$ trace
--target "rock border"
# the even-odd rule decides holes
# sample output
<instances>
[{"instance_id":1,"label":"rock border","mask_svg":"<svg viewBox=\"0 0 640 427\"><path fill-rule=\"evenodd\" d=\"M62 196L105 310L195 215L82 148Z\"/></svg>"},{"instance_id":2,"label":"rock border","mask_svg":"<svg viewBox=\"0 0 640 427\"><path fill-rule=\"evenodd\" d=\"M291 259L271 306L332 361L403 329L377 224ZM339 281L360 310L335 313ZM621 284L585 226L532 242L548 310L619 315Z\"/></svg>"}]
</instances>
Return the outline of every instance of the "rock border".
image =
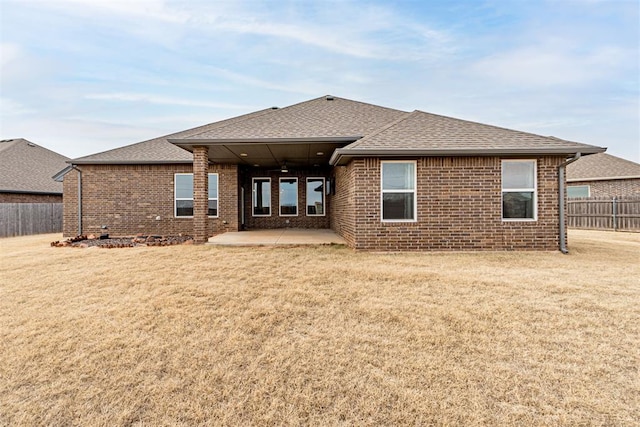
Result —
<instances>
[{"instance_id":1,"label":"rock border","mask_svg":"<svg viewBox=\"0 0 640 427\"><path fill-rule=\"evenodd\" d=\"M51 242L51 247L65 247L84 248L95 247L111 249L116 248L144 247L149 246L167 246L189 244L193 244L193 237L180 235L174 236L146 235L140 234L134 237L113 237L103 236L97 237L92 234L88 235L80 235L61 241L57 241Z\"/></svg>"}]
</instances>

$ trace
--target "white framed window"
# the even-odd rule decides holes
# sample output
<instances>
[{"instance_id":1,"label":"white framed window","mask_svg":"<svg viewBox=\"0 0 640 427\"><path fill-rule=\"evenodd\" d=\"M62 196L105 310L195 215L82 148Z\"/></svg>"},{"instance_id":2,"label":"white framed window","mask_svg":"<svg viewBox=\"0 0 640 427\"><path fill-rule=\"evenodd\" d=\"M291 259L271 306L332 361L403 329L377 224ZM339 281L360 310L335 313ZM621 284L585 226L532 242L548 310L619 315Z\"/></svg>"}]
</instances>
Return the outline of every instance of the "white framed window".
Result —
<instances>
[{"instance_id":1,"label":"white framed window","mask_svg":"<svg viewBox=\"0 0 640 427\"><path fill-rule=\"evenodd\" d=\"M267 217L271 215L271 178L252 178L252 215L255 217Z\"/></svg>"},{"instance_id":2,"label":"white framed window","mask_svg":"<svg viewBox=\"0 0 640 427\"><path fill-rule=\"evenodd\" d=\"M307 216L325 216L325 178L321 177L308 177L306 180L306 212Z\"/></svg>"},{"instance_id":3,"label":"white framed window","mask_svg":"<svg viewBox=\"0 0 640 427\"><path fill-rule=\"evenodd\" d=\"M413 222L417 221L417 161L381 161L381 218L383 222Z\"/></svg>"},{"instance_id":4,"label":"white framed window","mask_svg":"<svg viewBox=\"0 0 640 427\"><path fill-rule=\"evenodd\" d=\"M573 186L568 186L567 189L567 197L570 198L583 198L590 197L590 186L588 185L575 185Z\"/></svg>"},{"instance_id":5,"label":"white framed window","mask_svg":"<svg viewBox=\"0 0 640 427\"><path fill-rule=\"evenodd\" d=\"M279 183L279 216L298 216L298 178L280 178Z\"/></svg>"},{"instance_id":6,"label":"white framed window","mask_svg":"<svg viewBox=\"0 0 640 427\"><path fill-rule=\"evenodd\" d=\"M175 217L193 217L193 173L176 173L174 176L174 213ZM218 173L208 173L208 216L213 218L218 217Z\"/></svg>"},{"instance_id":7,"label":"white framed window","mask_svg":"<svg viewBox=\"0 0 640 427\"><path fill-rule=\"evenodd\" d=\"M528 159L526 160L502 160L502 219L505 221L530 221L537 220L537 161Z\"/></svg>"}]
</instances>

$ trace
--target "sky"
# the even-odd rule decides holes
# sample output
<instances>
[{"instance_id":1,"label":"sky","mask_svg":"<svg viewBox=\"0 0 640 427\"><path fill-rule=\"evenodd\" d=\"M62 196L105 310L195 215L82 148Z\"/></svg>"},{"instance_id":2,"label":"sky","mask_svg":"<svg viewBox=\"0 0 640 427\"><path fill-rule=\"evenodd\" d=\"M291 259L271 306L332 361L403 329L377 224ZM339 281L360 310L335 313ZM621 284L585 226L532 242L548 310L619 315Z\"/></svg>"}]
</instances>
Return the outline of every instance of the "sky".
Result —
<instances>
[{"instance_id":1,"label":"sky","mask_svg":"<svg viewBox=\"0 0 640 427\"><path fill-rule=\"evenodd\" d=\"M312 1L28 0L0 0L0 139L23 138L72 158L80 157L273 106L282 107L329 94L407 111L420 110L609 148L608 153L640 163L640 3L636 0L459 0Z\"/></svg>"}]
</instances>

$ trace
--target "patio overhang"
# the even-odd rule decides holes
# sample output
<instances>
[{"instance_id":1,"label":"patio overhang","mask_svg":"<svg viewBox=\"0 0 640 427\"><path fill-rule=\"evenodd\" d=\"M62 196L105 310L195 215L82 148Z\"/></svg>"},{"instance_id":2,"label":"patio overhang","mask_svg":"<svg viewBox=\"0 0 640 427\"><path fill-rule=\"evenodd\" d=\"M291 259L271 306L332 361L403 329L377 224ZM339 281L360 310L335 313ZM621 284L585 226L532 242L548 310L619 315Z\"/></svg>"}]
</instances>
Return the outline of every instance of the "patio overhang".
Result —
<instances>
[{"instance_id":1,"label":"patio overhang","mask_svg":"<svg viewBox=\"0 0 640 427\"><path fill-rule=\"evenodd\" d=\"M361 138L361 136L345 136L341 137L275 138L235 139L169 139L170 143L192 152L196 146L204 146L208 147L209 162L245 165L250 167L271 168L277 168L286 165L290 167L299 168L328 165L331 157L335 150L345 146Z\"/></svg>"}]
</instances>

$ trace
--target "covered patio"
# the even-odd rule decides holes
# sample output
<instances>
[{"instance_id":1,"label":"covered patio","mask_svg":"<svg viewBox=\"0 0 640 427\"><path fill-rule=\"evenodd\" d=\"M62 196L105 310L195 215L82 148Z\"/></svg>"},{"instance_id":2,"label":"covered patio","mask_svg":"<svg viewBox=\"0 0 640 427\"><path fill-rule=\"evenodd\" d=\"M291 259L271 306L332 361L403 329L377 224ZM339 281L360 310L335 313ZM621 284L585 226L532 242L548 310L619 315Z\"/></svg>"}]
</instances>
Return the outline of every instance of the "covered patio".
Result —
<instances>
[{"instance_id":1,"label":"covered patio","mask_svg":"<svg viewBox=\"0 0 640 427\"><path fill-rule=\"evenodd\" d=\"M332 244L347 245L346 241L330 229L310 229L288 228L282 228L278 229L264 229L247 231L227 232L209 238L208 244L223 246L268 246L291 245L328 245Z\"/></svg>"}]
</instances>

